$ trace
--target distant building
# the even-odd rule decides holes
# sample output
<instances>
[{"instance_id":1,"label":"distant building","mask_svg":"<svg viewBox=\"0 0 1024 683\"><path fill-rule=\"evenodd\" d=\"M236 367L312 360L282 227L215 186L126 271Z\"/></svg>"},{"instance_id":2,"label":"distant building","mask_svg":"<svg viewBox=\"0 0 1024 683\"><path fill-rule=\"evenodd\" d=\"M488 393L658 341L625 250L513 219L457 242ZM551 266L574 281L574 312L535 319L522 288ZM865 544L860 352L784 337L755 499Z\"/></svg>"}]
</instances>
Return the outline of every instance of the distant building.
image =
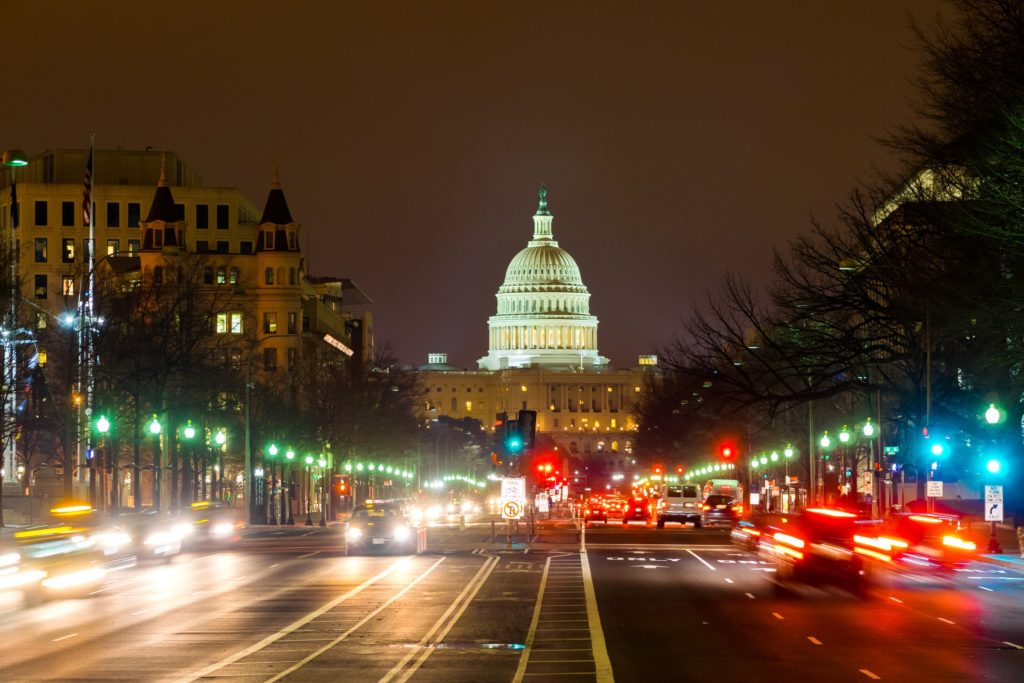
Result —
<instances>
[{"instance_id":1,"label":"distant building","mask_svg":"<svg viewBox=\"0 0 1024 683\"><path fill-rule=\"evenodd\" d=\"M607 468L630 467L637 428L634 406L644 389L643 374L657 370L656 356L643 356L635 369L614 369L597 350L597 318L589 312L589 294L574 258L554 241L551 215L547 207L546 190L542 185L538 210L534 217L533 239L513 258L506 271L505 280L497 292L497 313L489 318L489 353L479 360L478 370L465 370L448 364L446 353L429 353L428 363L418 368L424 418L430 420L441 416L477 419L490 430L498 413L507 413L511 419L521 409L537 410L537 438L556 444L561 452Z\"/></svg>"}]
</instances>

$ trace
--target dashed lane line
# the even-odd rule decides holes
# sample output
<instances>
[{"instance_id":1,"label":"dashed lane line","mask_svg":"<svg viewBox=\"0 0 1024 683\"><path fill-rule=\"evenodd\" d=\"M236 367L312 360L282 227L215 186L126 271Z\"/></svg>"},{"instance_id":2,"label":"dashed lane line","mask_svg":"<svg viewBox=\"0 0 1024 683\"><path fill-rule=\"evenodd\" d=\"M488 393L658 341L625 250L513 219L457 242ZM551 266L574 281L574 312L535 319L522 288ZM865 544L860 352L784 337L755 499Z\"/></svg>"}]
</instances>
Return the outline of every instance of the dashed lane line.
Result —
<instances>
[{"instance_id":1,"label":"dashed lane line","mask_svg":"<svg viewBox=\"0 0 1024 683\"><path fill-rule=\"evenodd\" d=\"M873 680L880 680L881 677L867 669L859 669L858 671Z\"/></svg>"},{"instance_id":2,"label":"dashed lane line","mask_svg":"<svg viewBox=\"0 0 1024 683\"><path fill-rule=\"evenodd\" d=\"M823 644L820 640L812 636L808 636L807 638L811 643L815 645L819 645L819 646Z\"/></svg>"}]
</instances>

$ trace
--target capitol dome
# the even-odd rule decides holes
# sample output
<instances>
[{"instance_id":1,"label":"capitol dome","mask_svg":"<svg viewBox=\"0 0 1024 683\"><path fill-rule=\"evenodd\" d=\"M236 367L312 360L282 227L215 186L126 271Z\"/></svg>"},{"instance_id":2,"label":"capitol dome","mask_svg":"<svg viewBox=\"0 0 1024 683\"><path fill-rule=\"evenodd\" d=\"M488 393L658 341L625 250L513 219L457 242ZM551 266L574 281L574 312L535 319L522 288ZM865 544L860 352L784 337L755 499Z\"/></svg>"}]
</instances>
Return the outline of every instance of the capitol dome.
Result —
<instances>
[{"instance_id":1,"label":"capitol dome","mask_svg":"<svg viewBox=\"0 0 1024 683\"><path fill-rule=\"evenodd\" d=\"M538 209L533 218L534 230L533 238L512 260L506 270L505 279L497 293L497 314L489 319L489 354L478 361L480 369L497 370L512 367L538 367L580 369L606 365L609 361L597 353L597 318L589 313L589 293L583 282L578 265L569 253L560 248L552 233L553 218L547 207L547 190L542 184Z\"/></svg>"}]
</instances>

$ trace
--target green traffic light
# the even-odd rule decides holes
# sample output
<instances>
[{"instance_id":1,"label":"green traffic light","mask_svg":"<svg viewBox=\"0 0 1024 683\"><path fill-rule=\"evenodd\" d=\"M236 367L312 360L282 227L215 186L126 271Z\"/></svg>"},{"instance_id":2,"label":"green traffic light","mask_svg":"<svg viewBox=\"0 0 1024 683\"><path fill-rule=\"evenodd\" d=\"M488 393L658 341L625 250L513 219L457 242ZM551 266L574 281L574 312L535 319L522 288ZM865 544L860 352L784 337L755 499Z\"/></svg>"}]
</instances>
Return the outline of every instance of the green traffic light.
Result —
<instances>
[{"instance_id":1,"label":"green traffic light","mask_svg":"<svg viewBox=\"0 0 1024 683\"><path fill-rule=\"evenodd\" d=\"M989 473L993 474L997 474L1001 471L1002 467L1002 462L994 458L987 461L986 465L986 469Z\"/></svg>"},{"instance_id":2,"label":"green traffic light","mask_svg":"<svg viewBox=\"0 0 1024 683\"><path fill-rule=\"evenodd\" d=\"M110 421L104 416L100 416L96 423L96 427L97 431L101 434L106 434L109 432L111 425Z\"/></svg>"},{"instance_id":3,"label":"green traffic light","mask_svg":"<svg viewBox=\"0 0 1024 683\"><path fill-rule=\"evenodd\" d=\"M941 456L944 454L945 448L943 444L940 443L936 443L931 446L930 450L933 455L937 456Z\"/></svg>"},{"instance_id":4,"label":"green traffic light","mask_svg":"<svg viewBox=\"0 0 1024 683\"><path fill-rule=\"evenodd\" d=\"M267 450L269 457L275 457L279 452L277 445L273 443L269 445Z\"/></svg>"}]
</instances>

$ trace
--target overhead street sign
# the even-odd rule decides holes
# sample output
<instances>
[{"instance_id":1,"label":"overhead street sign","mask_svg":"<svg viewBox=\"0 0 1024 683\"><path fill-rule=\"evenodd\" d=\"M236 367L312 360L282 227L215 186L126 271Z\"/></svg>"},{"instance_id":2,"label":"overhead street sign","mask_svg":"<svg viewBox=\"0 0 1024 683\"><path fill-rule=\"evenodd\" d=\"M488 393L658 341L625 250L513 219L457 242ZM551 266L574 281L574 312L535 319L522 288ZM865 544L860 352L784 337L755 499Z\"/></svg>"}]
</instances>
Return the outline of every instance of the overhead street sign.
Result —
<instances>
[{"instance_id":1,"label":"overhead street sign","mask_svg":"<svg viewBox=\"0 0 1024 683\"><path fill-rule=\"evenodd\" d=\"M1003 487L999 485L985 486L985 521L1003 522Z\"/></svg>"}]
</instances>

